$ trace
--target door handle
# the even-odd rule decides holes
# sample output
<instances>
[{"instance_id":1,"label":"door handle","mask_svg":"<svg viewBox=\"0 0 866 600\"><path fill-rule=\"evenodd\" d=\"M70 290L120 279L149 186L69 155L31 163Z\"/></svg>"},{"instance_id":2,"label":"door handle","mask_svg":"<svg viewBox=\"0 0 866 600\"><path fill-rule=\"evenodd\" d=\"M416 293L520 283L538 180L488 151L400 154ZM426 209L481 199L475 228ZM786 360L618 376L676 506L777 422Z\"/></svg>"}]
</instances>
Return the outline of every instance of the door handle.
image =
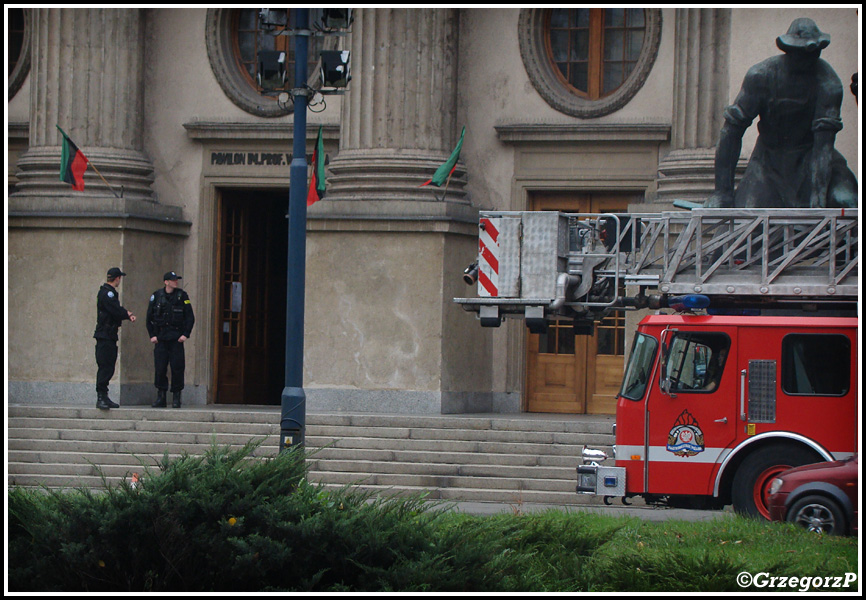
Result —
<instances>
[{"instance_id":1,"label":"door handle","mask_svg":"<svg viewBox=\"0 0 866 600\"><path fill-rule=\"evenodd\" d=\"M714 422L719 423L726 424L727 422L727 417L723 417L723 418L715 420Z\"/></svg>"}]
</instances>

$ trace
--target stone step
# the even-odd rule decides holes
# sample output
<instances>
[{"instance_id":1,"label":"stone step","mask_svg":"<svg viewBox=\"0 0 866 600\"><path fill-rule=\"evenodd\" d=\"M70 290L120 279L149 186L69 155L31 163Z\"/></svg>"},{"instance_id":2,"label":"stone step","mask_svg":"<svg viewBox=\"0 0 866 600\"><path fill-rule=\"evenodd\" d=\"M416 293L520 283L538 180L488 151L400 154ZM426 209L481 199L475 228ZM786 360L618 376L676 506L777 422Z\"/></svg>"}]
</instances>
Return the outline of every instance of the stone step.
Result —
<instances>
[{"instance_id":1,"label":"stone step","mask_svg":"<svg viewBox=\"0 0 866 600\"><path fill-rule=\"evenodd\" d=\"M311 459L326 458L336 460L362 460L384 462L388 461L399 462L422 462L429 461L434 450L436 462L447 464L475 464L509 466L532 466L569 467L574 464L574 455L543 455L531 453L514 454L510 453L445 451L437 449L431 450L375 449L326 447L317 450L311 454Z\"/></svg>"},{"instance_id":2,"label":"stone step","mask_svg":"<svg viewBox=\"0 0 866 600\"><path fill-rule=\"evenodd\" d=\"M280 407L229 408L211 407L192 407L155 409L148 407L137 407L103 410L88 407L53 405L8 405L7 416L10 420L17 417L58 419L63 418L86 418L104 420L135 420L192 421L262 423L274 423L279 421Z\"/></svg>"},{"instance_id":3,"label":"stone step","mask_svg":"<svg viewBox=\"0 0 866 600\"><path fill-rule=\"evenodd\" d=\"M421 415L307 414L306 431L308 480L330 488L356 486L377 495L402 494L423 494L429 499L449 501L568 504L587 503L587 497L575 493L576 468L583 444L608 449L613 442L610 417L567 417L519 415ZM254 439L260 442L256 455L273 456L278 450L280 408L276 407L199 407L178 409L124 408L106 411L78 406L8 406L7 437L8 485L66 488L88 487L97 489L157 466L166 457L203 453L213 445L239 447Z\"/></svg>"},{"instance_id":4,"label":"stone step","mask_svg":"<svg viewBox=\"0 0 866 600\"><path fill-rule=\"evenodd\" d=\"M560 456L549 455L444 451L404 450L389 450L379 449L319 447L308 443L310 458L317 461L324 458L337 461L355 460L373 462L423 463L433 461L444 464L540 467L573 467L575 459L574 455ZM115 443L63 441L53 443L51 449L41 440L13 440L7 453L7 462L34 463L47 462L52 463L75 462L99 459L110 464L136 463L142 460L152 462L162 458L165 450L170 450L169 457L178 456L184 452L191 453L200 449L199 445L192 444L168 449L165 445L144 443L137 444L138 451L132 451L132 444L128 444L124 451L118 451ZM276 452L278 442L276 438L258 448L256 455L271 455Z\"/></svg>"},{"instance_id":5,"label":"stone step","mask_svg":"<svg viewBox=\"0 0 866 600\"><path fill-rule=\"evenodd\" d=\"M86 429L95 432L107 431L122 432L134 431L151 432L212 433L248 433L252 435L268 435L279 434L279 423L218 422L206 421L171 420L93 419L72 418L70 417L53 419L46 417L24 418L18 417L7 419L7 429L41 429L47 431L70 431L84 429L83 425L87 425Z\"/></svg>"},{"instance_id":6,"label":"stone step","mask_svg":"<svg viewBox=\"0 0 866 600\"><path fill-rule=\"evenodd\" d=\"M429 427L440 429L456 426L463 429L500 430L555 431L561 432L610 434L613 418L608 416L577 416L571 415L561 418L553 416L543 418L521 415L484 416L345 414L307 413L307 426L322 425L350 426ZM230 422L274 424L279 422L280 407L225 407L211 405L207 407L185 407L181 409L123 408L108 411L77 406L28 405L9 405L7 409L7 418L11 421L16 418L83 419L138 421Z\"/></svg>"},{"instance_id":7,"label":"stone step","mask_svg":"<svg viewBox=\"0 0 866 600\"><path fill-rule=\"evenodd\" d=\"M374 473L385 476L399 474L439 477L472 477L484 480L515 478L519 480L542 479L571 479L575 472L574 468L564 467L528 467L512 466L505 468L500 465L476 465L410 462L377 462L357 460L337 460L322 459L307 461L312 470L320 472L359 473Z\"/></svg>"},{"instance_id":8,"label":"stone step","mask_svg":"<svg viewBox=\"0 0 866 600\"><path fill-rule=\"evenodd\" d=\"M279 436L279 425L208 423L162 422L155 428L153 422L133 423L127 421L93 422L94 426L89 428L90 422L79 420L64 421L60 423L46 423L25 424L19 419L7 426L8 439L76 439L84 441L122 441L129 438L132 433L147 434L150 439L167 443L206 443L214 438L223 443L235 443L239 435L247 439L256 437ZM352 427L350 435L345 427L308 425L306 433L307 439L316 441L323 446L346 439L366 438L370 440L398 440L411 444L417 441L453 441L462 442L528 444L563 447L605 443L609 436L590 434L520 431L492 431L461 429L430 429L387 427Z\"/></svg>"},{"instance_id":9,"label":"stone step","mask_svg":"<svg viewBox=\"0 0 866 600\"><path fill-rule=\"evenodd\" d=\"M513 430L518 431L611 434L612 417L585 416L578 418L571 416L560 419L554 417L542 418L534 418L530 416L469 416L425 415L421 416L411 415L378 415L356 414L349 415L329 414L314 414L308 416L308 424L347 426L373 426L384 424L395 427L432 427L438 429L453 427L488 431L493 430Z\"/></svg>"},{"instance_id":10,"label":"stone step","mask_svg":"<svg viewBox=\"0 0 866 600\"><path fill-rule=\"evenodd\" d=\"M575 456L575 448L579 449L584 445L610 446L613 442L613 436L601 436L591 435L569 444L556 443L530 443L518 440L497 442L456 440L367 438L346 436L323 439L316 436L308 437L308 446L313 446L342 448L347 447L377 449L387 449L410 448L431 451L475 452L488 453L523 453L537 455L552 455Z\"/></svg>"},{"instance_id":11,"label":"stone step","mask_svg":"<svg viewBox=\"0 0 866 600\"><path fill-rule=\"evenodd\" d=\"M315 481L323 483L348 485L346 484L373 485L383 487L412 487L428 489L461 488L517 491L522 490L574 492L575 485L573 479L516 478L499 476L495 477L462 476L456 475L440 475L397 473L366 473L331 471L318 471Z\"/></svg>"},{"instance_id":12,"label":"stone step","mask_svg":"<svg viewBox=\"0 0 866 600\"><path fill-rule=\"evenodd\" d=\"M598 497L578 494L573 491L565 492L526 490L516 490L518 491L463 488L434 488L425 491L424 500L439 501L446 505L450 503L465 502L508 504L513 506L516 513L522 504L535 504L565 506L601 506L605 503ZM380 497L418 496L419 492L418 488L393 486L384 487L361 483L353 485L353 489L368 492ZM340 489L345 487L337 484L324 484L325 489Z\"/></svg>"},{"instance_id":13,"label":"stone step","mask_svg":"<svg viewBox=\"0 0 866 600\"><path fill-rule=\"evenodd\" d=\"M571 466L575 459L575 455L542 455L524 452L480 452L470 444L462 445L472 451L446 451L434 445L427 449L405 449L394 443L395 449L365 448L361 445L343 448L319 447L308 441L308 460L312 462L337 461L402 462L506 466L511 467L556 467ZM22 462L64 462L59 458L91 455L95 456L128 457L127 460L161 456L167 452L173 455L202 450L203 445L194 443L174 445L150 441L141 442L125 441L48 440L36 438L32 439L12 439L8 441L7 461ZM256 455L271 455L277 451L277 438L267 438L256 450ZM492 445L496 449L509 451L522 448L518 445ZM454 447L454 443L447 443L447 447ZM239 443L232 447L240 447Z\"/></svg>"}]
</instances>

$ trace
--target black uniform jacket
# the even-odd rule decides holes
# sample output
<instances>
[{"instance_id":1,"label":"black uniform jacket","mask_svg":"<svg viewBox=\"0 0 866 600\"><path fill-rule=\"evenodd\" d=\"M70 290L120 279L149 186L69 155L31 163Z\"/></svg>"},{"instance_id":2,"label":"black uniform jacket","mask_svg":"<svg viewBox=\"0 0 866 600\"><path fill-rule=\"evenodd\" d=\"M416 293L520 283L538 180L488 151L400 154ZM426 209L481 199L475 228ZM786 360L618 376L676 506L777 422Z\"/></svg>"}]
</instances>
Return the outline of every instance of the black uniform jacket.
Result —
<instances>
[{"instance_id":1,"label":"black uniform jacket","mask_svg":"<svg viewBox=\"0 0 866 600\"><path fill-rule=\"evenodd\" d=\"M177 288L171 293L167 293L163 287L152 294L147 311L146 326L150 337L156 337L161 341L176 340L182 335L190 338L195 320L189 296L183 289Z\"/></svg>"},{"instance_id":2,"label":"black uniform jacket","mask_svg":"<svg viewBox=\"0 0 866 600\"><path fill-rule=\"evenodd\" d=\"M123 320L129 319L129 313L124 307L120 305L118 291L111 285L105 282L100 288L97 295L97 323L93 338L118 341L118 330Z\"/></svg>"}]
</instances>

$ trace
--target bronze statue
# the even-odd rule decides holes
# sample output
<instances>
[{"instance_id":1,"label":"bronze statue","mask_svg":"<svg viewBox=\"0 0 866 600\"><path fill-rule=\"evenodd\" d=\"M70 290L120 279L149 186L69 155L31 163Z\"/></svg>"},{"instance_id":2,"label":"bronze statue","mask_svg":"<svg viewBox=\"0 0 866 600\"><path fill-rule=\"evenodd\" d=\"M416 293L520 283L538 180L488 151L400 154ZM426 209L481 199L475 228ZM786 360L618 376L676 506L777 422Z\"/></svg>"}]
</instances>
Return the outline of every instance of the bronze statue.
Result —
<instances>
[{"instance_id":1,"label":"bronze statue","mask_svg":"<svg viewBox=\"0 0 866 600\"><path fill-rule=\"evenodd\" d=\"M706 203L706 207L787 208L857 207L857 182L845 159L834 147L836 133L842 128L840 113L844 87L830 64L820 58L821 50L830 44L830 36L821 32L810 18L795 19L786 34L776 38L777 46L785 53L762 61L749 69L735 102L725 110L725 119L716 153L715 172L715 190ZM757 115L759 136L743 178L734 192L734 177L745 131Z\"/></svg>"}]
</instances>

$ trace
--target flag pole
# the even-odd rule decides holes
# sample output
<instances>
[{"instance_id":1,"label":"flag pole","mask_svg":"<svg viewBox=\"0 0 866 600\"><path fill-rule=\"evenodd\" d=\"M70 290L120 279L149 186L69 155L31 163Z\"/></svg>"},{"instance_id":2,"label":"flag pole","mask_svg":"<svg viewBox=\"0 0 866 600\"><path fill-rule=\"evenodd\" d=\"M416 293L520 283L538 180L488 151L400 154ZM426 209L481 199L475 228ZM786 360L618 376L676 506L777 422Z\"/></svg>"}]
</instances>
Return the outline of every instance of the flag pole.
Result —
<instances>
[{"instance_id":1,"label":"flag pole","mask_svg":"<svg viewBox=\"0 0 866 600\"><path fill-rule=\"evenodd\" d=\"M119 199L123 197L123 189L121 186L121 193L119 197L114 189L107 181L92 162L91 160L88 160L88 166L91 166L100 178L108 187L112 192L115 197Z\"/></svg>"},{"instance_id":2,"label":"flag pole","mask_svg":"<svg viewBox=\"0 0 866 600\"><path fill-rule=\"evenodd\" d=\"M444 189L442 199L443 199L443 201L447 194L447 190L450 183L450 180L453 174L456 169L456 165L455 163L455 168L450 172L448 177L446 181L446 185Z\"/></svg>"}]
</instances>

